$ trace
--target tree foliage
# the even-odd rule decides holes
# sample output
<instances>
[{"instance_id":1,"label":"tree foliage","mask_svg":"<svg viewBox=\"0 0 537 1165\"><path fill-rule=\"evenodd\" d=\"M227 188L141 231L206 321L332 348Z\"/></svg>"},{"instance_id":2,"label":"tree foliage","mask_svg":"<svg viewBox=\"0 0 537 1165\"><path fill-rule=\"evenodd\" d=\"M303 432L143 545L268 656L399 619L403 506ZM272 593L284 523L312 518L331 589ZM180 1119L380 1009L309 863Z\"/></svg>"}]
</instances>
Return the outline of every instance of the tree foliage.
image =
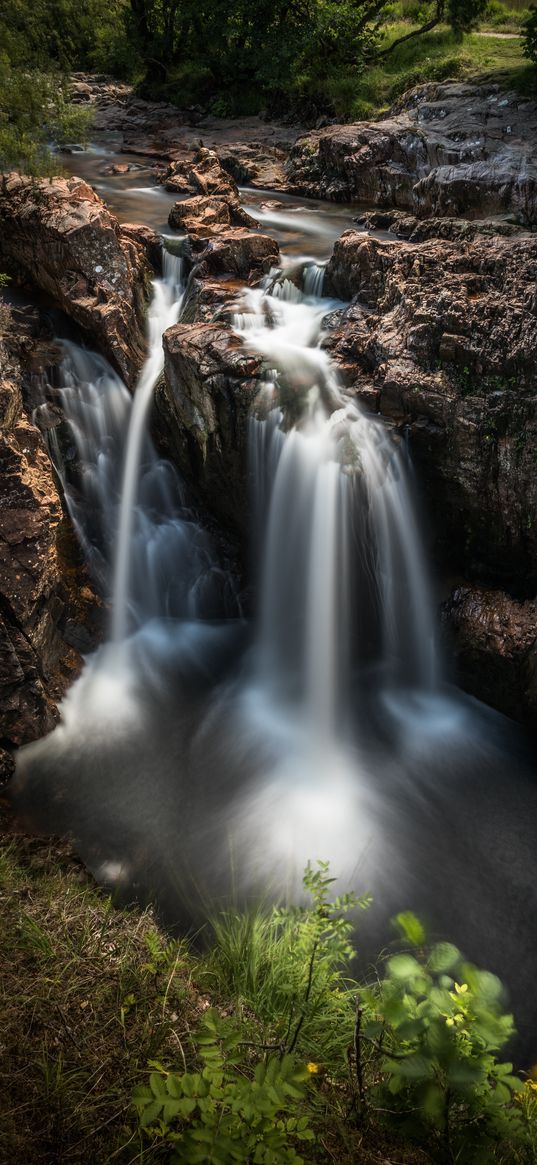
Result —
<instances>
[{"instance_id":1,"label":"tree foliage","mask_svg":"<svg viewBox=\"0 0 537 1165\"><path fill-rule=\"evenodd\" d=\"M528 15L523 25L524 49L524 55L528 57L534 64L537 64L537 6L533 3L530 7Z\"/></svg>"}]
</instances>

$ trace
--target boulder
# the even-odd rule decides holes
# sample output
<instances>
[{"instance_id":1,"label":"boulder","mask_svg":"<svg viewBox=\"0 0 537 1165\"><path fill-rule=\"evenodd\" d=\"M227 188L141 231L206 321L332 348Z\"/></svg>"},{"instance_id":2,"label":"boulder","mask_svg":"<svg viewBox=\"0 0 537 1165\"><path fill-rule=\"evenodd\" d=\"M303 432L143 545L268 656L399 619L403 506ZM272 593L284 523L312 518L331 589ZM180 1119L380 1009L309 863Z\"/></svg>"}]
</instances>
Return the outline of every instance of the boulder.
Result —
<instances>
[{"instance_id":1,"label":"boulder","mask_svg":"<svg viewBox=\"0 0 537 1165\"><path fill-rule=\"evenodd\" d=\"M286 191L289 185L285 170L285 163L287 154L285 150L259 143L233 143L218 149L218 155L222 166L238 184L251 186L255 189L278 191Z\"/></svg>"},{"instance_id":2,"label":"boulder","mask_svg":"<svg viewBox=\"0 0 537 1165\"><path fill-rule=\"evenodd\" d=\"M353 301L351 308L341 313L325 342L340 367L345 383L368 404L409 432L419 479L435 522L438 554L452 568L502 587L516 586L521 594L531 597L537 584L537 479L535 473L535 449L537 441L537 387L534 352L537 329L537 240L478 236L461 244L439 239L416 244L382 241L348 230L336 244L325 274L327 291Z\"/></svg>"},{"instance_id":3,"label":"boulder","mask_svg":"<svg viewBox=\"0 0 537 1165\"><path fill-rule=\"evenodd\" d=\"M459 678L467 690L506 714L534 726L537 719L537 600L520 602L500 591L464 585L456 588L444 609L444 619L450 631L457 655Z\"/></svg>"},{"instance_id":4,"label":"boulder","mask_svg":"<svg viewBox=\"0 0 537 1165\"><path fill-rule=\"evenodd\" d=\"M343 125L332 125L302 136L292 149L286 169L290 189L306 195L407 210L419 216L463 214L467 218L514 213L521 222L531 225L537 222L537 165L534 148L537 131L537 103L517 94L503 92L498 83L426 83L407 94L382 120Z\"/></svg>"},{"instance_id":5,"label":"boulder","mask_svg":"<svg viewBox=\"0 0 537 1165\"><path fill-rule=\"evenodd\" d=\"M224 275L240 276L246 281L251 275L258 276L277 265L279 257L278 244L270 237L242 227L237 227L218 232L214 237L207 238L194 235L189 238L189 253L191 260L196 266L197 275L203 278Z\"/></svg>"},{"instance_id":6,"label":"boulder","mask_svg":"<svg viewBox=\"0 0 537 1165\"><path fill-rule=\"evenodd\" d=\"M196 483L205 502L213 513L243 535L248 531L247 430L252 403L258 390L258 380L262 367L262 358L246 352L240 339L225 325L217 323L177 324L166 332L164 338L165 363L164 377L157 391L157 404L170 449L185 476Z\"/></svg>"},{"instance_id":7,"label":"boulder","mask_svg":"<svg viewBox=\"0 0 537 1165\"><path fill-rule=\"evenodd\" d=\"M201 235L206 238L220 233L222 226L243 226L255 231L258 227L257 222L242 209L238 200L228 198L221 196L194 196L182 201L178 201L172 208L169 215L169 225L173 228L183 229L190 234Z\"/></svg>"},{"instance_id":8,"label":"boulder","mask_svg":"<svg viewBox=\"0 0 537 1165\"><path fill-rule=\"evenodd\" d=\"M143 245L127 232L122 232L118 222L91 187L77 178L57 178L38 181L17 174L3 176L0 194L0 263L16 280L30 282L43 291L84 329L91 342L108 357L128 383L133 383L145 353L144 314L147 293L148 269Z\"/></svg>"},{"instance_id":9,"label":"boulder","mask_svg":"<svg viewBox=\"0 0 537 1165\"><path fill-rule=\"evenodd\" d=\"M223 168L215 151L200 146L192 160L172 162L165 176L164 183L166 189L180 193L186 194L217 195L232 201L238 201L239 197L237 185L234 180Z\"/></svg>"}]
</instances>

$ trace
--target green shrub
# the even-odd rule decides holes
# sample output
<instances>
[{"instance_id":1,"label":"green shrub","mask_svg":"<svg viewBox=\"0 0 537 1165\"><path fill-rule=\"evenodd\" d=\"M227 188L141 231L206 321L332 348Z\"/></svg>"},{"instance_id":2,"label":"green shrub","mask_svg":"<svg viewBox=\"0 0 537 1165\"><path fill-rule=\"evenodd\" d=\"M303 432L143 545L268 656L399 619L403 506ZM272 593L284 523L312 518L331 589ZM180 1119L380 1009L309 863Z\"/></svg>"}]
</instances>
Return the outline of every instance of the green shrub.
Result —
<instances>
[{"instance_id":1,"label":"green shrub","mask_svg":"<svg viewBox=\"0 0 537 1165\"><path fill-rule=\"evenodd\" d=\"M283 1051L299 1052L306 1059L319 1060L334 1073L346 1071L346 1051L352 1032L356 983L349 977L348 967L355 954L352 942L357 923L349 916L369 907L370 895L342 894L328 901L334 879L329 876L328 864L319 862L316 869L308 865L304 874L304 889L309 900L306 905L285 908L275 907L268 913L260 910L252 914L226 913L213 920L213 942L207 957L204 979L207 989L232 999L237 1010L255 1014L262 1027L261 1040L279 1045Z\"/></svg>"},{"instance_id":2,"label":"green shrub","mask_svg":"<svg viewBox=\"0 0 537 1165\"><path fill-rule=\"evenodd\" d=\"M309 1071L288 1054L280 1058L273 1055L257 1062L252 1076L244 1075L243 1034L235 1022L211 1009L206 1014L194 1038L203 1064L199 1072L171 1072L154 1062L148 1086L135 1089L133 1098L139 1114L141 1126L153 1139L164 1139L175 1150L169 1160L178 1165L229 1165L233 1162L255 1165L303 1165L303 1158L296 1152L295 1143L314 1139L308 1117L302 1111Z\"/></svg>"},{"instance_id":3,"label":"green shrub","mask_svg":"<svg viewBox=\"0 0 537 1165\"><path fill-rule=\"evenodd\" d=\"M525 1089L522 1080L513 1073L513 1065L497 1056L514 1034L513 1017L503 1010L503 987L495 975L466 963L457 948L444 941L427 950L423 927L412 914L401 914L396 921L411 950L388 958L385 977L362 995L357 1043L358 1079L362 1078L361 1059L373 1055L380 1073L380 1082L373 1085L367 1098L365 1084L361 1085L361 1103L379 1103L389 1109L406 1132L429 1148L434 1144L435 1160L448 1163L462 1160L468 1165L491 1161L495 1145L508 1143L524 1145L528 1132L527 1122L515 1098Z\"/></svg>"},{"instance_id":4,"label":"green shrub","mask_svg":"<svg viewBox=\"0 0 537 1165\"><path fill-rule=\"evenodd\" d=\"M50 145L60 145L73 140L83 143L87 140L93 117L92 112L70 103L67 98L67 85L61 76L46 73L14 69L6 54L0 54L0 170L17 169L36 176L47 176L62 170L51 154Z\"/></svg>"}]
</instances>

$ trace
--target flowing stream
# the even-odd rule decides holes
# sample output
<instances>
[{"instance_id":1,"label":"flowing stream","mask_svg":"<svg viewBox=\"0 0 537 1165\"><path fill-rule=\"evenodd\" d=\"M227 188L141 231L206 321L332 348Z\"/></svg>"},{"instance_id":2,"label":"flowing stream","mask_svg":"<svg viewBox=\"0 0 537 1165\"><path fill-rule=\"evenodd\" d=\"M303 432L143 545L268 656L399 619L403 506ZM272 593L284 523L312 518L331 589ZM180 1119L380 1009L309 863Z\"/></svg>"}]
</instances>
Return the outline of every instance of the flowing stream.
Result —
<instances>
[{"instance_id":1,"label":"flowing stream","mask_svg":"<svg viewBox=\"0 0 537 1165\"><path fill-rule=\"evenodd\" d=\"M446 685L437 640L435 611L405 450L391 431L345 395L322 342L326 317L340 305L323 297L323 256L298 261L296 250L260 287L244 289L233 324L244 345L263 356L264 368L250 422L250 474L253 492L256 609L251 619L242 617L235 581L196 513L188 488L153 446L147 431L154 388L163 367L162 332L180 318L184 287L180 261L164 251L163 276L155 282L148 322L148 355L133 399L103 358L67 342L59 392L66 427L47 430L49 445L90 570L112 607L110 638L90 659L62 705L62 721L50 736L21 751L15 788L20 813L36 826L71 835L86 864L124 899L154 899L169 926L188 927L229 901L295 892L306 860L328 859L344 883L375 894L375 921L363 928L363 951L373 953L385 942L390 914L411 907L480 962L512 980L513 963L520 969L514 988L527 1037L534 941L523 921L533 876L535 785L520 739L504 719ZM304 228L292 208L272 213L282 231ZM317 209L310 212L299 250L318 234ZM517 790L514 802L503 778L506 762ZM70 441L76 449L75 463L64 454Z\"/></svg>"}]
</instances>

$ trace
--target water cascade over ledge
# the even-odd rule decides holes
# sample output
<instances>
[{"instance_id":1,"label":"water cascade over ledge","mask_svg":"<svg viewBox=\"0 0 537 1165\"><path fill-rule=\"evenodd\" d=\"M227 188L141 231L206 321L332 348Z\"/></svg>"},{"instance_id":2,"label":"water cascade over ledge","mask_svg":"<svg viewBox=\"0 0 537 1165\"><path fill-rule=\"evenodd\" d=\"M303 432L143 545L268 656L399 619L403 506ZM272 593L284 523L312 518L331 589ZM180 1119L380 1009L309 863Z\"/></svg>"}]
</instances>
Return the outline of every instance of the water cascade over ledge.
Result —
<instances>
[{"instance_id":1,"label":"water cascade over ledge","mask_svg":"<svg viewBox=\"0 0 537 1165\"><path fill-rule=\"evenodd\" d=\"M179 319L183 290L179 261L166 254L163 280L156 280L149 318L149 352L133 399L103 359L67 343L59 396L76 450L75 469L66 460L59 435L51 429L49 443L90 569L113 608L111 640L92 656L62 705L62 722L50 736L21 751L15 790L20 810L41 827L71 835L87 866L124 898L155 899L166 922L183 928L232 900L295 893L306 860L328 859L345 884L373 891L376 909L362 949L377 951L384 941L389 916L411 907L506 979L521 934L516 873L534 851L530 809L537 800L522 751L502 718L444 685L436 640L434 607L405 452L394 433L343 392L323 342L323 320L341 305L321 297L324 268L307 263L301 287L274 271L261 288L244 290L233 325L246 347L262 355L265 364L250 422L250 474L254 496L257 611L249 622L240 617L234 584L193 509L189 493L171 465L157 456L147 431L153 390L163 366L162 331ZM517 812L503 780L507 752L524 813ZM491 895L491 851L502 871L502 887ZM465 894L464 917L456 903Z\"/></svg>"}]
</instances>

